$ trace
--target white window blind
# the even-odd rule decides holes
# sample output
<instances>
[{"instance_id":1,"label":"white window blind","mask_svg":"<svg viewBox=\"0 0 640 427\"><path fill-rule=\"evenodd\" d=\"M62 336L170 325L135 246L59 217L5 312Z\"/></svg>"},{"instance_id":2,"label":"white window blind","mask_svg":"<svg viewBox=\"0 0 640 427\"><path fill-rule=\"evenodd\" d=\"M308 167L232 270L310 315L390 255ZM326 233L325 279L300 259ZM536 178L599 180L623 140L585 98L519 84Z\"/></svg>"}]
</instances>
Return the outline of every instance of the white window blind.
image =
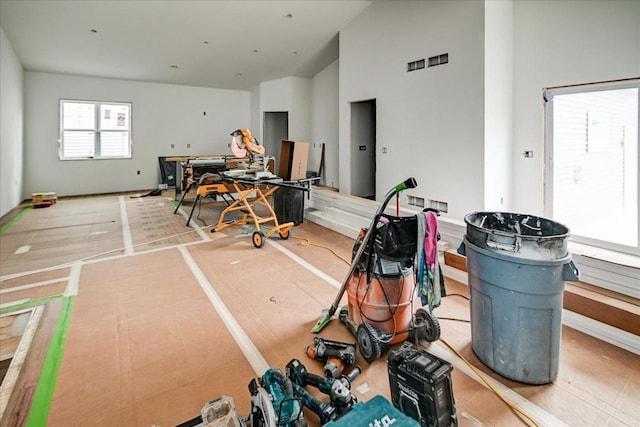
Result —
<instances>
[{"instance_id":1,"label":"white window blind","mask_svg":"<svg viewBox=\"0 0 640 427\"><path fill-rule=\"evenodd\" d=\"M567 225L577 241L624 252L638 253L639 241L638 218L638 82L624 85L589 85L547 91L547 121L548 163L546 204L548 213L556 220Z\"/></svg>"},{"instance_id":2,"label":"white window blind","mask_svg":"<svg viewBox=\"0 0 640 427\"><path fill-rule=\"evenodd\" d=\"M131 103L107 103L92 101L80 101L60 100L60 107L61 124L60 129L60 159L131 158Z\"/></svg>"}]
</instances>

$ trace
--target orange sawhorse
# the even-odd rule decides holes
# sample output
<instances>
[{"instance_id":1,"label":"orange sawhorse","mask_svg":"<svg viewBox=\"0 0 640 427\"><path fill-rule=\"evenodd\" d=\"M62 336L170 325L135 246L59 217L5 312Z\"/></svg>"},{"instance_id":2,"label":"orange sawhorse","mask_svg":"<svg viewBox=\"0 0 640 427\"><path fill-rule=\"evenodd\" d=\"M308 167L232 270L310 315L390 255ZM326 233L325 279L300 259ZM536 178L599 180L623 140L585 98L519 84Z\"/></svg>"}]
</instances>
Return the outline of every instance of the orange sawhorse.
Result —
<instances>
[{"instance_id":1,"label":"orange sawhorse","mask_svg":"<svg viewBox=\"0 0 640 427\"><path fill-rule=\"evenodd\" d=\"M230 206L230 203L225 196L229 196L233 201L234 199L225 184L221 183L217 183L215 184L201 184L197 189L196 197L191 210L187 221L186 226L189 226L192 216L196 207L201 199L205 197L215 196L220 195L225 202ZM182 204L182 198L180 202ZM178 207L181 205L179 203ZM184 200L184 194L183 197Z\"/></svg>"},{"instance_id":2,"label":"orange sawhorse","mask_svg":"<svg viewBox=\"0 0 640 427\"><path fill-rule=\"evenodd\" d=\"M252 235L252 241L255 247L259 248L263 247L266 239L277 232L282 239L288 239L290 235L290 231L294 224L293 222L288 222L283 224L279 224L276 215L267 198L275 192L279 187L276 183L265 192L260 188L266 184L264 183L243 182L243 188L238 180L234 180L233 185L238 196L236 200L227 207L221 214L217 225L211 232L216 232L233 225L244 225L248 223L248 219L250 216L256 229ZM242 219L226 221L224 220L226 213L240 211L243 213ZM268 211L269 216L263 217L258 216L255 212L254 207L262 203ZM265 235L260 229L260 224L265 224L273 221L274 226ZM255 198L251 201L247 200L252 197Z\"/></svg>"}]
</instances>

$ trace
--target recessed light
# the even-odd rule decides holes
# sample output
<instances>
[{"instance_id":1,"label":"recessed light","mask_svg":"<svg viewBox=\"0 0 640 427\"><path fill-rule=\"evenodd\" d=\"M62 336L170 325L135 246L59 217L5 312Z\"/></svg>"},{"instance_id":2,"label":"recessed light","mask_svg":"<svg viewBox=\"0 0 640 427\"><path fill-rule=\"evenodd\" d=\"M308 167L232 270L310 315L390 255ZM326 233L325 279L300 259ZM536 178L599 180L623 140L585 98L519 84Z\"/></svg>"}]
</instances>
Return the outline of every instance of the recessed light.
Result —
<instances>
[{"instance_id":1,"label":"recessed light","mask_svg":"<svg viewBox=\"0 0 640 427\"><path fill-rule=\"evenodd\" d=\"M178 65L170 65L170 68L174 69L178 69Z\"/></svg>"},{"instance_id":2,"label":"recessed light","mask_svg":"<svg viewBox=\"0 0 640 427\"><path fill-rule=\"evenodd\" d=\"M293 17L294 16L290 13L286 13L288 14L284 15L284 18L288 19L292 19Z\"/></svg>"}]
</instances>

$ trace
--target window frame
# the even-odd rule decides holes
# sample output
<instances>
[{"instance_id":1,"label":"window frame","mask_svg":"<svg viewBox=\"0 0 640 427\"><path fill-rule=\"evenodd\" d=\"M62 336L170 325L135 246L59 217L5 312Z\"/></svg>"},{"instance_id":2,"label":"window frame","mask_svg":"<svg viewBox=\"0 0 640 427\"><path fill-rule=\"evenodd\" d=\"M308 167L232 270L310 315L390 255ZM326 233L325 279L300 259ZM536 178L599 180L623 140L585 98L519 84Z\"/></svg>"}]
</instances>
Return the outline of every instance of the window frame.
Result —
<instances>
[{"instance_id":1,"label":"window frame","mask_svg":"<svg viewBox=\"0 0 640 427\"><path fill-rule=\"evenodd\" d=\"M638 184L636 197L640 206L640 79L634 78L621 80L545 88L543 92L545 129L544 134L545 143L544 187L544 215L553 219L554 173L553 140L554 122L553 124L554 108L553 97L559 95L565 95L589 92L607 91L634 88L638 89L638 127L637 174ZM630 255L640 255L640 227L638 227L637 246L630 246L574 234L570 235L570 241ZM636 217L640 218L640 207Z\"/></svg>"},{"instance_id":2,"label":"window frame","mask_svg":"<svg viewBox=\"0 0 640 427\"><path fill-rule=\"evenodd\" d=\"M58 150L58 156L60 160L65 161L92 160L106 160L129 159L133 158L133 140L132 136L133 128L133 103L124 101L97 101L73 99L59 99L59 127ZM94 133L94 147L95 155L84 157L72 157L64 156L64 133L66 129L64 127L64 117L63 108L65 103L72 103L89 104L94 105L95 111L95 127L92 129L71 129L75 131L85 131ZM115 131L111 129L107 130L100 129L100 113L102 105L123 105L128 107L128 126L126 130L128 133L128 155L116 156L103 156L101 149L102 133L109 133Z\"/></svg>"}]
</instances>

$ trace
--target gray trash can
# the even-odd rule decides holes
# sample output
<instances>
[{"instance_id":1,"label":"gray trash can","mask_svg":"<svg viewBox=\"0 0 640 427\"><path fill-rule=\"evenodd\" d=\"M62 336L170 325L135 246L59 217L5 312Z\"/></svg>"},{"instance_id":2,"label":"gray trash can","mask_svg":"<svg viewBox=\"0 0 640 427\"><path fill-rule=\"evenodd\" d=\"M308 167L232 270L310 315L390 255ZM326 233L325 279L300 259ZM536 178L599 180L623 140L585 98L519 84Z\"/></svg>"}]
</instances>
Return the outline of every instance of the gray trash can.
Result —
<instances>
[{"instance_id":1,"label":"gray trash can","mask_svg":"<svg viewBox=\"0 0 640 427\"><path fill-rule=\"evenodd\" d=\"M579 274L567 249L568 228L552 221L528 215L494 212L482 212L466 215L467 233L457 252L466 255L470 292L470 303L472 338L472 349L479 359L494 371L510 379L531 384L545 384L555 380L558 372L561 337L564 282L578 280Z\"/></svg>"}]
</instances>

